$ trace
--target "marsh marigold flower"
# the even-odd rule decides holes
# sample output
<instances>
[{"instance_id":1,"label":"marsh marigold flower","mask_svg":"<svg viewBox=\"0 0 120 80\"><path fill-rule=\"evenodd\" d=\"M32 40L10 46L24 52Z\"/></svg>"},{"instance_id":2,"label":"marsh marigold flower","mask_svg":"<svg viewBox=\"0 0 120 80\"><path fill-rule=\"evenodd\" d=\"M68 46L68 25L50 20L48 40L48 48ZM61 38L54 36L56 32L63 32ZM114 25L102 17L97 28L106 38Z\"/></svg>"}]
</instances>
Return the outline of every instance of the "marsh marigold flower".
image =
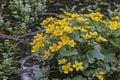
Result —
<instances>
[{"instance_id":1,"label":"marsh marigold flower","mask_svg":"<svg viewBox=\"0 0 120 80\"><path fill-rule=\"evenodd\" d=\"M63 19L65 18L65 16L61 14L56 17Z\"/></svg>"},{"instance_id":2,"label":"marsh marigold flower","mask_svg":"<svg viewBox=\"0 0 120 80\"><path fill-rule=\"evenodd\" d=\"M67 61L68 60L64 58L59 60L58 61L59 66L61 64L65 64Z\"/></svg>"},{"instance_id":3,"label":"marsh marigold flower","mask_svg":"<svg viewBox=\"0 0 120 80\"><path fill-rule=\"evenodd\" d=\"M87 25L83 28L90 29L91 27L92 26Z\"/></svg>"},{"instance_id":4,"label":"marsh marigold flower","mask_svg":"<svg viewBox=\"0 0 120 80\"><path fill-rule=\"evenodd\" d=\"M69 16L73 15L70 13L65 11L64 14L68 16Z\"/></svg>"},{"instance_id":5,"label":"marsh marigold flower","mask_svg":"<svg viewBox=\"0 0 120 80\"><path fill-rule=\"evenodd\" d=\"M60 37L61 40L66 43L70 40L68 36L64 35Z\"/></svg>"},{"instance_id":6,"label":"marsh marigold flower","mask_svg":"<svg viewBox=\"0 0 120 80\"><path fill-rule=\"evenodd\" d=\"M54 30L53 35L55 36L59 36L63 35L63 31L59 29L55 29L57 30Z\"/></svg>"},{"instance_id":7,"label":"marsh marigold flower","mask_svg":"<svg viewBox=\"0 0 120 80\"><path fill-rule=\"evenodd\" d=\"M33 46L32 47L32 51L33 53L38 51L39 49L39 45L35 45Z\"/></svg>"},{"instance_id":8,"label":"marsh marigold flower","mask_svg":"<svg viewBox=\"0 0 120 80\"><path fill-rule=\"evenodd\" d=\"M64 27L64 32L71 33L73 32L73 29L71 27L67 26Z\"/></svg>"},{"instance_id":9,"label":"marsh marigold flower","mask_svg":"<svg viewBox=\"0 0 120 80\"><path fill-rule=\"evenodd\" d=\"M44 58L47 59L50 55L50 50L49 49L45 51L44 52Z\"/></svg>"},{"instance_id":10,"label":"marsh marigold flower","mask_svg":"<svg viewBox=\"0 0 120 80\"><path fill-rule=\"evenodd\" d=\"M52 17L48 17L50 18L46 18L46 19L42 21L41 25L45 25L49 23L53 23L54 22L54 18Z\"/></svg>"},{"instance_id":11,"label":"marsh marigold flower","mask_svg":"<svg viewBox=\"0 0 120 80\"><path fill-rule=\"evenodd\" d=\"M32 45L32 51L33 53L38 51L40 48L40 47L44 46L45 37L44 37L42 33L40 34L36 34L38 35L34 36L35 40L34 38L33 42L29 43Z\"/></svg>"},{"instance_id":12,"label":"marsh marigold flower","mask_svg":"<svg viewBox=\"0 0 120 80\"><path fill-rule=\"evenodd\" d=\"M43 33L39 33L41 34L37 34L33 37L38 41L44 41L45 40L45 36L44 38Z\"/></svg>"},{"instance_id":13,"label":"marsh marigold flower","mask_svg":"<svg viewBox=\"0 0 120 80\"><path fill-rule=\"evenodd\" d=\"M90 32L90 35L94 36L98 36L98 34L95 30L94 32Z\"/></svg>"},{"instance_id":14,"label":"marsh marigold flower","mask_svg":"<svg viewBox=\"0 0 120 80\"><path fill-rule=\"evenodd\" d=\"M83 32L87 32L88 30L84 28L81 28L80 31Z\"/></svg>"},{"instance_id":15,"label":"marsh marigold flower","mask_svg":"<svg viewBox=\"0 0 120 80\"><path fill-rule=\"evenodd\" d=\"M68 43L69 44L73 47L76 45L75 41L73 40L69 40Z\"/></svg>"},{"instance_id":16,"label":"marsh marigold flower","mask_svg":"<svg viewBox=\"0 0 120 80\"><path fill-rule=\"evenodd\" d=\"M73 19L79 17L80 15L76 13L72 14L71 16Z\"/></svg>"},{"instance_id":17,"label":"marsh marigold flower","mask_svg":"<svg viewBox=\"0 0 120 80\"><path fill-rule=\"evenodd\" d=\"M100 74L98 75L102 75L106 74L102 71L98 73Z\"/></svg>"},{"instance_id":18,"label":"marsh marigold flower","mask_svg":"<svg viewBox=\"0 0 120 80\"><path fill-rule=\"evenodd\" d=\"M37 42L38 41L34 39L30 44L33 45L35 45Z\"/></svg>"},{"instance_id":19,"label":"marsh marigold flower","mask_svg":"<svg viewBox=\"0 0 120 80\"><path fill-rule=\"evenodd\" d=\"M100 72L99 72L98 76L98 80L104 80L104 77L103 77L105 73L102 71Z\"/></svg>"},{"instance_id":20,"label":"marsh marigold flower","mask_svg":"<svg viewBox=\"0 0 120 80\"><path fill-rule=\"evenodd\" d=\"M91 13L87 16L89 17L94 21L100 21L102 18L103 16L104 15L99 12L94 12L96 13Z\"/></svg>"},{"instance_id":21,"label":"marsh marigold flower","mask_svg":"<svg viewBox=\"0 0 120 80\"><path fill-rule=\"evenodd\" d=\"M115 21L111 21L110 20L109 25L110 30L118 30L116 29L120 28L120 22Z\"/></svg>"},{"instance_id":22,"label":"marsh marigold flower","mask_svg":"<svg viewBox=\"0 0 120 80\"><path fill-rule=\"evenodd\" d=\"M71 64L70 62L62 66L62 70L63 70L65 74L69 74L68 73L73 71L73 67L72 69Z\"/></svg>"},{"instance_id":23,"label":"marsh marigold flower","mask_svg":"<svg viewBox=\"0 0 120 80\"><path fill-rule=\"evenodd\" d=\"M98 21L104 24L108 24L108 21L104 20L102 20Z\"/></svg>"},{"instance_id":24,"label":"marsh marigold flower","mask_svg":"<svg viewBox=\"0 0 120 80\"><path fill-rule=\"evenodd\" d=\"M98 42L102 42L103 40L103 42L108 40L104 38L105 37L100 36L96 38L97 43Z\"/></svg>"},{"instance_id":25,"label":"marsh marigold flower","mask_svg":"<svg viewBox=\"0 0 120 80\"><path fill-rule=\"evenodd\" d=\"M50 24L49 25L45 27L46 34L47 33L52 33L55 28L55 26Z\"/></svg>"},{"instance_id":26,"label":"marsh marigold flower","mask_svg":"<svg viewBox=\"0 0 120 80\"><path fill-rule=\"evenodd\" d=\"M110 19L114 20L120 20L120 17L118 16L116 16Z\"/></svg>"},{"instance_id":27,"label":"marsh marigold flower","mask_svg":"<svg viewBox=\"0 0 120 80\"><path fill-rule=\"evenodd\" d=\"M59 49L63 46L67 44L67 42L61 41L58 42L58 47Z\"/></svg>"},{"instance_id":28,"label":"marsh marigold flower","mask_svg":"<svg viewBox=\"0 0 120 80\"><path fill-rule=\"evenodd\" d=\"M58 45L55 43L53 43L53 45L49 47L52 52L54 52L58 50Z\"/></svg>"},{"instance_id":29,"label":"marsh marigold flower","mask_svg":"<svg viewBox=\"0 0 120 80\"><path fill-rule=\"evenodd\" d=\"M73 30L81 30L81 27L77 26L75 26L74 25Z\"/></svg>"},{"instance_id":30,"label":"marsh marigold flower","mask_svg":"<svg viewBox=\"0 0 120 80\"><path fill-rule=\"evenodd\" d=\"M92 35L88 34L86 34L82 37L84 37L84 39L88 39L92 38Z\"/></svg>"},{"instance_id":31,"label":"marsh marigold flower","mask_svg":"<svg viewBox=\"0 0 120 80\"><path fill-rule=\"evenodd\" d=\"M77 69L75 70L78 71L83 69L83 63L81 62L75 61L74 65L73 63L73 68Z\"/></svg>"},{"instance_id":32,"label":"marsh marigold flower","mask_svg":"<svg viewBox=\"0 0 120 80\"><path fill-rule=\"evenodd\" d=\"M79 20L77 21L83 22L87 21L87 19L80 17L76 19Z\"/></svg>"}]
</instances>

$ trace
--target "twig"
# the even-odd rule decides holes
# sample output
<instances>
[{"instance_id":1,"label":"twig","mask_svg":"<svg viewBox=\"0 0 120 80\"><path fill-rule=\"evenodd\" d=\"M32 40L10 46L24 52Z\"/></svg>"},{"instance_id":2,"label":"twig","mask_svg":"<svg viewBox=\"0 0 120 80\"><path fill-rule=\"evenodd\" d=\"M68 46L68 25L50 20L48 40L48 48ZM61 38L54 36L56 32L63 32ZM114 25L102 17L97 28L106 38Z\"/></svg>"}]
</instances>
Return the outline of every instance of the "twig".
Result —
<instances>
[{"instance_id":1,"label":"twig","mask_svg":"<svg viewBox=\"0 0 120 80\"><path fill-rule=\"evenodd\" d=\"M30 32L32 33L27 33L23 35L18 36L19 39L25 38L29 36L33 36L37 34L37 33L41 33L45 31L41 30L38 30L40 31Z\"/></svg>"},{"instance_id":2,"label":"twig","mask_svg":"<svg viewBox=\"0 0 120 80\"><path fill-rule=\"evenodd\" d=\"M6 39L15 41L21 43L25 44L29 44L29 42L24 40L24 38L28 37L29 36L33 36L37 34L38 33L40 33L44 31L42 30L38 31L32 32L31 33L27 33L23 35L21 35L17 37L12 36L8 35L0 34L0 39Z\"/></svg>"},{"instance_id":3,"label":"twig","mask_svg":"<svg viewBox=\"0 0 120 80\"><path fill-rule=\"evenodd\" d=\"M39 16L37 17L44 16L53 16L57 17L59 15L55 13L42 13L37 15Z\"/></svg>"},{"instance_id":4,"label":"twig","mask_svg":"<svg viewBox=\"0 0 120 80\"><path fill-rule=\"evenodd\" d=\"M4 35L5 34L0 34L0 39L6 39L15 41L21 43L25 44L29 44L30 43L24 40L25 39L20 39L16 37L12 36Z\"/></svg>"}]
</instances>

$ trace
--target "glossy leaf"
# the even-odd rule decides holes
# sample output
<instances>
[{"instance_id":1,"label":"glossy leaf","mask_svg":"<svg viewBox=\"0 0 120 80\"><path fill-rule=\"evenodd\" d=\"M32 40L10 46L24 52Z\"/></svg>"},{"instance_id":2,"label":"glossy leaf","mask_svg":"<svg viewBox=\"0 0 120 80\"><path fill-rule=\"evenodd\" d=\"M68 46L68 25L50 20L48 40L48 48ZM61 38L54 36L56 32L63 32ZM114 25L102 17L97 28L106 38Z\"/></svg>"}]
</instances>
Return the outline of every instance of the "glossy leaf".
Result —
<instances>
[{"instance_id":1,"label":"glossy leaf","mask_svg":"<svg viewBox=\"0 0 120 80\"><path fill-rule=\"evenodd\" d=\"M77 49L71 49L69 50L64 47L62 48L61 48L59 52L61 56L68 56L77 55L78 53Z\"/></svg>"},{"instance_id":2,"label":"glossy leaf","mask_svg":"<svg viewBox=\"0 0 120 80\"><path fill-rule=\"evenodd\" d=\"M86 56L88 60L89 63L93 63L95 61L95 57L92 50L88 50L90 51L87 51Z\"/></svg>"}]
</instances>

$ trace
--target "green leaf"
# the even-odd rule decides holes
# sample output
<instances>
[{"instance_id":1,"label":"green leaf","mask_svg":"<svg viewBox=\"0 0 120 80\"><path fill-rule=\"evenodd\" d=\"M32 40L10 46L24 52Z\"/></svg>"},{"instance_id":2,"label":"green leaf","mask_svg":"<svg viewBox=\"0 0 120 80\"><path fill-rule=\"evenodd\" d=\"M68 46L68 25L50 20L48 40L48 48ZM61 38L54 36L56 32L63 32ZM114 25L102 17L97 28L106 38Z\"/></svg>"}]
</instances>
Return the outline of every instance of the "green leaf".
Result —
<instances>
[{"instance_id":1,"label":"green leaf","mask_svg":"<svg viewBox=\"0 0 120 80\"><path fill-rule=\"evenodd\" d=\"M50 69L48 65L47 67L43 67L38 69L33 70L33 73L36 78L39 78L47 76L49 73L49 69ZM43 78L43 80L44 80L44 79ZM45 78L45 80L46 80L46 79Z\"/></svg>"},{"instance_id":2,"label":"green leaf","mask_svg":"<svg viewBox=\"0 0 120 80\"><path fill-rule=\"evenodd\" d=\"M120 36L120 30L118 30L120 29L117 30L112 34L116 37Z\"/></svg>"},{"instance_id":3,"label":"green leaf","mask_svg":"<svg viewBox=\"0 0 120 80\"><path fill-rule=\"evenodd\" d=\"M104 60L104 56L99 50L95 49L94 48L93 53L96 59Z\"/></svg>"},{"instance_id":4,"label":"green leaf","mask_svg":"<svg viewBox=\"0 0 120 80\"><path fill-rule=\"evenodd\" d=\"M86 55L81 55L79 59L78 57L78 60L83 62L84 69L87 69L89 65L89 63L87 59L86 60Z\"/></svg>"},{"instance_id":5,"label":"green leaf","mask_svg":"<svg viewBox=\"0 0 120 80\"><path fill-rule=\"evenodd\" d=\"M110 71L110 66L107 64L105 64L105 67L108 72Z\"/></svg>"},{"instance_id":6,"label":"green leaf","mask_svg":"<svg viewBox=\"0 0 120 80\"><path fill-rule=\"evenodd\" d=\"M76 76L71 80L86 80L86 78L84 78L80 75Z\"/></svg>"},{"instance_id":7,"label":"green leaf","mask_svg":"<svg viewBox=\"0 0 120 80\"><path fill-rule=\"evenodd\" d=\"M83 72L84 75L87 76L88 78L92 78L90 80L93 80L94 77L95 77L95 73L96 73L97 69L90 69L90 70L86 70ZM88 80L89 80L89 79Z\"/></svg>"},{"instance_id":8,"label":"green leaf","mask_svg":"<svg viewBox=\"0 0 120 80\"><path fill-rule=\"evenodd\" d=\"M94 50L92 51L96 59L104 60L104 56L101 52L101 50L100 52L101 48L100 45L97 44L94 48Z\"/></svg>"},{"instance_id":9,"label":"green leaf","mask_svg":"<svg viewBox=\"0 0 120 80\"><path fill-rule=\"evenodd\" d=\"M74 48L70 49L67 49L64 47L59 50L60 56L68 56L77 55L78 53L77 49L72 49Z\"/></svg>"},{"instance_id":10,"label":"green leaf","mask_svg":"<svg viewBox=\"0 0 120 80\"><path fill-rule=\"evenodd\" d=\"M79 33L80 35L79 31L73 31L73 33L69 36L71 37L75 40L81 42L82 42L82 38L81 40Z\"/></svg>"},{"instance_id":11,"label":"green leaf","mask_svg":"<svg viewBox=\"0 0 120 80\"><path fill-rule=\"evenodd\" d=\"M55 79L51 79L54 80L62 80L57 78Z\"/></svg>"},{"instance_id":12,"label":"green leaf","mask_svg":"<svg viewBox=\"0 0 120 80\"><path fill-rule=\"evenodd\" d=\"M40 80L50 80L47 78L40 78Z\"/></svg>"},{"instance_id":13,"label":"green leaf","mask_svg":"<svg viewBox=\"0 0 120 80\"><path fill-rule=\"evenodd\" d=\"M82 62L84 63L83 66L84 64L84 69L87 69L89 65L90 64L86 61Z\"/></svg>"},{"instance_id":14,"label":"green leaf","mask_svg":"<svg viewBox=\"0 0 120 80\"><path fill-rule=\"evenodd\" d=\"M120 47L120 38L113 40L110 41L112 45L116 47Z\"/></svg>"},{"instance_id":15,"label":"green leaf","mask_svg":"<svg viewBox=\"0 0 120 80\"><path fill-rule=\"evenodd\" d=\"M93 63L95 61L95 57L92 50L88 50L90 51L87 51L86 56L88 60L89 63Z\"/></svg>"},{"instance_id":16,"label":"green leaf","mask_svg":"<svg viewBox=\"0 0 120 80\"><path fill-rule=\"evenodd\" d=\"M65 80L72 80L69 78L64 78L66 79L62 79Z\"/></svg>"},{"instance_id":17,"label":"green leaf","mask_svg":"<svg viewBox=\"0 0 120 80\"><path fill-rule=\"evenodd\" d=\"M115 62L115 53L112 51L108 51L104 50L104 54L105 60L103 61L108 62Z\"/></svg>"},{"instance_id":18,"label":"green leaf","mask_svg":"<svg viewBox=\"0 0 120 80\"><path fill-rule=\"evenodd\" d=\"M12 16L17 19L20 19L21 17L17 15Z\"/></svg>"},{"instance_id":19,"label":"green leaf","mask_svg":"<svg viewBox=\"0 0 120 80\"><path fill-rule=\"evenodd\" d=\"M33 73L36 78L44 77L43 71L40 69L35 69L37 70L33 70Z\"/></svg>"}]
</instances>

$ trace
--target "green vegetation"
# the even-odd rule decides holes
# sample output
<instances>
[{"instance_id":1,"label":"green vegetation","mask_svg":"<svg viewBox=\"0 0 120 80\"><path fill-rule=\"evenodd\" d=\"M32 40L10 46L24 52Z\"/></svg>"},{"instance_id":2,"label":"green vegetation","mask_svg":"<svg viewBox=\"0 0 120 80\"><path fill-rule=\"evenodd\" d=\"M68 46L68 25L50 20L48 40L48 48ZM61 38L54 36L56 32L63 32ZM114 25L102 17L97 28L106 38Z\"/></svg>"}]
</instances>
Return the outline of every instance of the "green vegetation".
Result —
<instances>
[{"instance_id":1,"label":"green vegetation","mask_svg":"<svg viewBox=\"0 0 120 80\"><path fill-rule=\"evenodd\" d=\"M118 0L87 0L1 0L0 5L0 80L16 80L20 79L20 75L22 71L20 65L18 61L26 56L31 54L31 47L29 43L33 41L33 35L37 34L41 29L45 30L43 26L45 26L40 24L40 23L48 17L53 17L54 15L55 20L60 19L55 17L61 13L63 15L65 11L69 12L71 14L77 13L88 14L94 12L100 12L105 15L102 19L106 21L108 21L117 16L120 17L120 4L119 6L120 1ZM63 50L59 51L59 54L60 52L62 57L58 57L58 55L52 55L49 59L44 61L44 60L44 58L39 54L43 52L44 48L38 53L33 54L34 58L31 63L32 65L36 64L36 61L33 60L38 60L37 64L40 64L40 69L36 70L33 71L33 76L38 77L36 78L45 77L47 77L42 79L50 80L49 79L54 79L53 75L56 74L60 74L64 79L62 80L78 80L76 79L80 78L83 80L90 80L97 79L97 75L96 71L103 70L105 73L104 78L107 80L119 80L120 78L119 73L120 75L120 63L119 65L120 57L120 29L114 31L110 31L106 30L109 28L102 28L108 26L108 24L104 25L100 23L95 23L89 20L90 21L86 21L91 25L93 23L94 28L90 30L92 31L96 31L101 35L106 38L108 42L98 43L92 43L91 40L86 41L78 38L84 34L78 35L78 31L68 36L79 42L83 41L82 44L77 45L81 50L76 51L76 49L71 49L71 53L69 50L71 48L65 47L61 49ZM65 56L66 57L64 58L73 56L72 57L70 61L73 65L75 63L74 62L78 56L75 54L79 54L82 55L78 61L82 61L84 65L84 69L88 69L86 71L82 71L82 75L80 75L74 71L73 73L66 75L65 75L63 70L61 69L62 65L58 66L57 60L60 59ZM76 21L71 21L71 26L76 25ZM60 76L56 76L55 80L59 80ZM68 52L71 54L66 55L62 52ZM80 24L78 23L77 25L83 26L84 24L85 23ZM38 61L43 60L44 62L42 63ZM51 46L54 41L51 40ZM47 34L44 31L43 35ZM120 23L120 20L116 21ZM94 53L98 53L99 54L94 54ZM85 53L85 55L81 54ZM56 41L59 40L58 38ZM98 68L95 67L98 66ZM75 75L72 74L75 73ZM114 24L117 22L113 23ZM47 47L49 46L48 44ZM89 73L91 74L86 74Z\"/></svg>"}]
</instances>

